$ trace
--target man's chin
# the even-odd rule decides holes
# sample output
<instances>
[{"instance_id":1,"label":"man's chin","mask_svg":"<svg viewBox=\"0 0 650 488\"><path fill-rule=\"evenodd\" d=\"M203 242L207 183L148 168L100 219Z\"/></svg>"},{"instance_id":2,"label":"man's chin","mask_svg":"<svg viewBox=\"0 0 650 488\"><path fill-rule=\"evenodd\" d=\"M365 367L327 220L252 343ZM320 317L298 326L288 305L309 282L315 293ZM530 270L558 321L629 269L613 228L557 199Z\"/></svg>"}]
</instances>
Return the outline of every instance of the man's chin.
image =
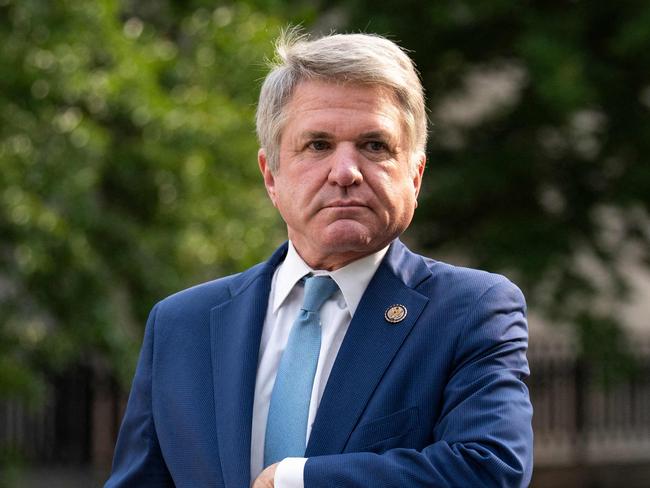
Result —
<instances>
[{"instance_id":1,"label":"man's chin","mask_svg":"<svg viewBox=\"0 0 650 488\"><path fill-rule=\"evenodd\" d=\"M339 268L357 259L361 258L379 250L389 243L392 239L390 235L371 231L366 227L354 221L342 222L337 222L313 231L309 234L297 235L290 236L298 253L305 261L309 265L315 269L326 269L331 270Z\"/></svg>"},{"instance_id":2,"label":"man's chin","mask_svg":"<svg viewBox=\"0 0 650 488\"><path fill-rule=\"evenodd\" d=\"M331 253L361 252L368 253L374 252L374 247L381 244L387 236L379 236L369 231L367 227L360 225L356 222L346 223L339 222L327 228L320 237L322 248Z\"/></svg>"}]
</instances>

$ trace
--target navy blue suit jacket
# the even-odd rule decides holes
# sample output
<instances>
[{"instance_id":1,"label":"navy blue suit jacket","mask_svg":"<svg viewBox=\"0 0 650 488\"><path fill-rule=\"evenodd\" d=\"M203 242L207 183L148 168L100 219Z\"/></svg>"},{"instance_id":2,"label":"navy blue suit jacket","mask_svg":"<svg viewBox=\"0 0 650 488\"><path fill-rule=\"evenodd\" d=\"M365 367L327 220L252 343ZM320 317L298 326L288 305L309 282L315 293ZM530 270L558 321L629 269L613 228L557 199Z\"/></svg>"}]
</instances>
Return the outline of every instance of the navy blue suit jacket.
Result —
<instances>
[{"instance_id":1,"label":"navy blue suit jacket","mask_svg":"<svg viewBox=\"0 0 650 488\"><path fill-rule=\"evenodd\" d=\"M524 299L519 289L502 276L441 263L416 255L396 239L372 279L351 322L325 388L306 451L305 487L527 487L532 469L531 403L523 381L529 372L526 358L527 334ZM196 487L247 488L250 484L250 448L252 409L260 340L273 272L286 255L286 243L267 261L244 272L185 290L158 303L151 312L107 487ZM409 311L403 321L395 324L385 321L384 312L393 304L401 304Z\"/></svg>"}]
</instances>

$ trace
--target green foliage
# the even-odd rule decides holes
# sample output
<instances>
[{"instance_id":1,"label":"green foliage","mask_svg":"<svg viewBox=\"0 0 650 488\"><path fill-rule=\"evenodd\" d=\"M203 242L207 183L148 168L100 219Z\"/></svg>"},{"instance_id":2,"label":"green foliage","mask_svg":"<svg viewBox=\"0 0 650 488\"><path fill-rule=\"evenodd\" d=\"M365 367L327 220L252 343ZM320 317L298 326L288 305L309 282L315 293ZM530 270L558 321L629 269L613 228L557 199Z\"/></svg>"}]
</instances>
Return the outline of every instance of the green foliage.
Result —
<instances>
[{"instance_id":1,"label":"green foliage","mask_svg":"<svg viewBox=\"0 0 650 488\"><path fill-rule=\"evenodd\" d=\"M72 362L86 362L111 368L129 381L147 312L158 298L197 282L240 270L260 260L283 238L277 216L267 200L255 162L254 108L259 82L264 73L263 57L269 53L281 23L252 4L238 2L214 6L214 2L157 2L1 0L0 13L0 229L0 395L38 396L40 371L64 368Z\"/></svg>"},{"instance_id":2,"label":"green foliage","mask_svg":"<svg viewBox=\"0 0 650 488\"><path fill-rule=\"evenodd\" d=\"M576 257L587 255L603 269L616 297L625 297L626 284L616 265L635 243L648 266L650 187L650 79L650 5L640 0L612 4L588 2L420 2L405 0L399 7L385 0L316 3L324 16L317 16L311 2L271 0L235 2L152 0L100 0L90 1L0 0L0 347L0 394L39 398L42 372L82 362L108 367L128 382L147 312L157 299L194 283L242 269L265 257L284 235L276 213L267 201L255 163L254 108L266 56L284 19L292 18L327 31L332 21L342 30L364 30L388 35L413 53L427 91L433 125L426 180L410 238L430 255L461 254L478 267L507 271L525 289L532 305L544 309L553 320L575 323L588 355L607 356L587 336L611 337L611 319L593 311L601 284L576 264Z\"/></svg>"},{"instance_id":3,"label":"green foliage","mask_svg":"<svg viewBox=\"0 0 650 488\"><path fill-rule=\"evenodd\" d=\"M0 488L14 488L19 485L20 474L24 469L24 460L20 454L14 450L5 448L0 445Z\"/></svg>"},{"instance_id":4,"label":"green foliage","mask_svg":"<svg viewBox=\"0 0 650 488\"><path fill-rule=\"evenodd\" d=\"M385 0L336 2L348 15L340 30L360 29L388 35L412 52L422 76L430 105L433 128L428 154L429 162L412 236L416 243L430 255L461 255L480 268L505 271L524 287L531 305L546 312L552 320L575 325L587 356L606 358L607 354L584 334L584 324L603 324L618 316L616 305L603 313L601 300L604 284L614 305L625 300L626 282L617 265L634 250L643 266L650 265L650 165L647 158L650 153L650 3L640 0L617 2L556 2L470 1L402 2L398 11L394 3ZM607 346L625 348L625 341L606 341ZM584 257L591 258L592 267L579 266Z\"/></svg>"},{"instance_id":5,"label":"green foliage","mask_svg":"<svg viewBox=\"0 0 650 488\"><path fill-rule=\"evenodd\" d=\"M575 322L580 340L583 348L582 355L586 365L592 369L591 374L598 386L611 387L616 385L623 379L638 376L643 372L635 356L628 353L628 347L623 333L618 323L608 318L599 318L586 314L580 314Z\"/></svg>"}]
</instances>

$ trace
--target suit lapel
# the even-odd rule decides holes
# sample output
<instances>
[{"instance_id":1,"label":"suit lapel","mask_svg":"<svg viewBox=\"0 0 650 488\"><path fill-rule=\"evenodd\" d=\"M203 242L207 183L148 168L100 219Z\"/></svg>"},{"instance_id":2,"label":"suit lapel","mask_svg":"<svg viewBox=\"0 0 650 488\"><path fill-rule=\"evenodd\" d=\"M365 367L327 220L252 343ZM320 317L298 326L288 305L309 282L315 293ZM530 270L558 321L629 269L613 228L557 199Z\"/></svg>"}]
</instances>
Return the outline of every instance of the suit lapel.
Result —
<instances>
[{"instance_id":1,"label":"suit lapel","mask_svg":"<svg viewBox=\"0 0 650 488\"><path fill-rule=\"evenodd\" d=\"M306 452L307 457L342 452L349 437L372 394L385 371L419 317L429 299L413 290L414 286L430 275L420 258L411 254L400 242L396 241L370 283L352 320L331 372L315 419ZM385 311L394 304L400 304L407 308L407 315L402 321L394 324L387 321L384 316Z\"/></svg>"},{"instance_id":2,"label":"suit lapel","mask_svg":"<svg viewBox=\"0 0 650 488\"><path fill-rule=\"evenodd\" d=\"M236 278L231 288L232 299L211 309L211 336L214 394L219 454L225 486L230 487L250 486L250 462L252 413L260 340L267 307L273 271L286 252L286 245L280 248L267 263Z\"/></svg>"}]
</instances>

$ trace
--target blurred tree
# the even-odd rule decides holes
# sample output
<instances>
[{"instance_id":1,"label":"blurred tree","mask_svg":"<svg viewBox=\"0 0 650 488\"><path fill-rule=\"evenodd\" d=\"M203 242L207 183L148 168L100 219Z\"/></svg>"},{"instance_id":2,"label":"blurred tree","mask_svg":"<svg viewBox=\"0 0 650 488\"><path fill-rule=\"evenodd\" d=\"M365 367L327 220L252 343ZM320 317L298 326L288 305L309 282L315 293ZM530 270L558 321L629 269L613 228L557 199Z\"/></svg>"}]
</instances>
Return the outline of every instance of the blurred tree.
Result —
<instances>
[{"instance_id":1,"label":"blurred tree","mask_svg":"<svg viewBox=\"0 0 650 488\"><path fill-rule=\"evenodd\" d=\"M259 82L266 72L262 61L285 18L296 20L315 30L360 30L388 35L413 52L427 91L433 128L423 194L410 239L432 256L455 254L475 266L506 271L526 290L530 303L556 321L574 324L587 356L620 369L624 340L612 302L624 298L627 282L619 270L620 260L633 258L649 268L650 150L650 4L641 0L612 3L576 1L531 2L442 0L434 2L369 0L254 0L231 2L200 0L0 0L0 397L17 396L38 401L44 383L42 375L81 362L107 368L129 382L146 314L157 299L196 282L242 269L264 258L285 234L266 198L255 165L254 109ZM16 455L0 448L0 463Z\"/></svg>"},{"instance_id":2,"label":"blurred tree","mask_svg":"<svg viewBox=\"0 0 650 488\"><path fill-rule=\"evenodd\" d=\"M265 257L284 234L273 209L267 202L256 171L253 114L259 82L265 71L262 61L285 18L302 19L306 26L372 31L388 35L412 51L427 89L434 129L429 150L429 169L411 238L432 256L453 252L484 268L507 271L525 288L532 302L558 320L576 324L582 336L616 344L622 340L607 311L593 302L602 283L594 284L592 272L575 265L581 256L608 272L601 275L615 295L626 290L616 263L637 244L638 257L648 266L650 167L644 159L650 144L650 79L650 5L640 0L611 4L575 1L537 2L404 1L399 6L385 0L333 2L262 0L220 3L203 0L103 0L87 1L0 0L0 343L0 395L39 396L41 372L79 361L103 361L128 381L147 311L158 298L201 280L239 270Z\"/></svg>"},{"instance_id":3,"label":"blurred tree","mask_svg":"<svg viewBox=\"0 0 650 488\"><path fill-rule=\"evenodd\" d=\"M412 237L430 256L452 253L482 268L507 271L525 290L532 305L545 311L552 320L574 324L586 352L615 363L617 356L599 351L603 343L624 347L620 329L610 325L619 318L614 304L625 297L626 280L619 270L620 261L634 256L642 265L650 266L650 163L650 3L640 0L617 2L556 1L552 2L472 1L401 2L399 9L388 0L350 0L320 4L330 24L342 30L363 30L388 35L410 50L420 70L428 97L433 128L428 154L429 163ZM600 337L600 347L587 336Z\"/></svg>"},{"instance_id":4,"label":"blurred tree","mask_svg":"<svg viewBox=\"0 0 650 488\"><path fill-rule=\"evenodd\" d=\"M144 1L120 2L116 0L78 1L0 0L0 271L0 396L19 395L37 399L43 384L41 374L75 363L100 363L129 382L147 312L156 300L174 291L206 279L243 269L260 260L283 238L273 207L268 204L257 170L254 110L259 82L265 71L263 60L279 30L279 19L261 12L255 3Z\"/></svg>"}]
</instances>

